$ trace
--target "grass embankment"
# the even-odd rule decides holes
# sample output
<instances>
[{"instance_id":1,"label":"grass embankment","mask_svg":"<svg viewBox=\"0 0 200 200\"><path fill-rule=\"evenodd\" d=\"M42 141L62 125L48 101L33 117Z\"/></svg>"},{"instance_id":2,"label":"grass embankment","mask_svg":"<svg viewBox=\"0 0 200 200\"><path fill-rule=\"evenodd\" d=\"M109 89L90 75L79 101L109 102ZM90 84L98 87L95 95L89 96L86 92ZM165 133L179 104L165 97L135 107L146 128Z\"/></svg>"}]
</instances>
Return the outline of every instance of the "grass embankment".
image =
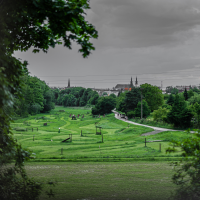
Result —
<instances>
[{"instance_id":1,"label":"grass embankment","mask_svg":"<svg viewBox=\"0 0 200 200\"><path fill-rule=\"evenodd\" d=\"M142 159L145 160L170 160L175 159L180 156L181 152L178 152L170 155L165 153L165 149L169 146L169 142L173 139L179 140L190 136L183 132L165 132L149 136L140 136L144 133L153 131L153 129L145 127L133 125L131 124L128 129L128 123L115 119L114 114L110 114L105 117L101 116L101 118L92 118L90 109L78 109L57 107L54 111L48 114L41 114L23 119L17 120L12 124L14 136L23 147L31 149L36 155L36 161L62 161L125 161ZM96 135L96 125L102 127L103 141L101 135ZM77 115L81 115L77 120L73 120L69 117L69 113ZM148 143L146 148L144 144L145 137L147 141L158 140L163 140L160 142L154 142ZM69 138L69 134L72 134L72 141L61 142L65 139ZM161 153L159 150L159 143L161 143ZM59 112L62 108L66 112ZM47 122L47 126L43 125ZM60 133L58 133L59 127L60 129ZM84 115L84 118L80 118ZM28 129L28 131L22 131ZM82 137L81 134L81 129L82 131Z\"/></svg>"},{"instance_id":2,"label":"grass embankment","mask_svg":"<svg viewBox=\"0 0 200 200\"><path fill-rule=\"evenodd\" d=\"M45 183L49 181L57 182L56 187L51 187L45 184L43 192L40 198L42 200L49 199L49 197L44 193L52 188L55 193L55 200L66 200L64 199L72 200L123 200L161 200L167 200L171 193L177 187L171 183L171 178L173 171L168 162L148 162L130 162L126 163L116 162L85 163L81 162L71 163L65 163L61 162L53 163L49 162L45 163L40 162L36 163L30 162L26 164L26 170L28 173L29 177L33 177L37 180Z\"/></svg>"}]
</instances>

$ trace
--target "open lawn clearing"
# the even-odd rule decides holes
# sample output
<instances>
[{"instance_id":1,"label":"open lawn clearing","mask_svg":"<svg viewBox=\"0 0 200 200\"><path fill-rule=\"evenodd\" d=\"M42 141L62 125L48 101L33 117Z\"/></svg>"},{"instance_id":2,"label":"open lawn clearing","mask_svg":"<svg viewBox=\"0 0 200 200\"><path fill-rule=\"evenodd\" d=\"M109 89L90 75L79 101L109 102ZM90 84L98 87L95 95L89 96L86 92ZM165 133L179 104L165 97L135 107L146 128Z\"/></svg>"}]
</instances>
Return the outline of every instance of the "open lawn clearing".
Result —
<instances>
[{"instance_id":1,"label":"open lawn clearing","mask_svg":"<svg viewBox=\"0 0 200 200\"><path fill-rule=\"evenodd\" d=\"M26 165L26 169L29 176L34 178L39 181L45 182L52 181L56 181L57 183L56 187L52 187L56 194L55 199L58 200L75 200L79 199L96 200L133 200L131 199L140 200L166 200L170 195L170 193L177 187L171 183L171 177L174 172L168 162L129 162L123 163L119 162L115 163L111 162L101 163L92 163L94 162L86 163L80 162L82 163L51 162L45 163L41 162L37 163L28 162ZM47 195L43 193L40 199L50 199ZM50 189L50 186L45 186L44 191Z\"/></svg>"},{"instance_id":2,"label":"open lawn clearing","mask_svg":"<svg viewBox=\"0 0 200 200\"><path fill-rule=\"evenodd\" d=\"M36 155L36 160L49 159L61 159L73 161L84 161L89 158L93 161L98 161L103 158L127 158L131 159L140 158L152 158L156 157L171 158L180 156L182 152L178 152L175 154L166 154L165 151L168 146L170 141L174 139L179 140L193 136L180 131L172 131L162 132L154 135L142 136L142 134L153 131L153 129L132 124L128 125L126 122L116 119L113 114L106 115L106 117L94 118L90 115L91 110L87 109L77 109L60 107L56 107L56 109L50 113L44 114L40 114L23 119L17 120L12 125L14 137L23 147L31 149ZM96 135L96 126L102 127L101 131L103 135ZM80 117L73 121L69 115L71 114L80 115ZM151 141L155 141L160 139L160 142L148 142ZM66 112L59 112L62 108ZM145 148L145 137L147 142ZM69 139L65 142L61 142L66 139ZM46 127L43 123L47 123ZM161 145L161 152L160 149L160 143ZM83 116L84 114L84 118L80 118Z\"/></svg>"}]
</instances>

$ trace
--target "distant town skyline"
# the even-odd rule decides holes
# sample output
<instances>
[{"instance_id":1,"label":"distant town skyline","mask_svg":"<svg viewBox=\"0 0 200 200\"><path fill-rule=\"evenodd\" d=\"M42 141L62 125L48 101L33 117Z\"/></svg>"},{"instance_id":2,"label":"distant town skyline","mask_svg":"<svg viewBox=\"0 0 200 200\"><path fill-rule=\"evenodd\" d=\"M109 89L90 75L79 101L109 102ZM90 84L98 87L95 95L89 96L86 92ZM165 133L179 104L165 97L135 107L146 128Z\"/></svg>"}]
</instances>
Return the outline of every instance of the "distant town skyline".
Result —
<instances>
[{"instance_id":1,"label":"distant town skyline","mask_svg":"<svg viewBox=\"0 0 200 200\"><path fill-rule=\"evenodd\" d=\"M79 47L74 43L71 50L67 49L60 45L54 48L50 48L47 54L41 52L33 55L31 48L28 52L15 52L15 56L23 60L27 60L29 64L28 68L32 76L36 76L50 85L63 87L67 85L69 77L71 81L71 85L76 86L103 88L107 87L111 88L118 84L128 84L132 75L133 81L137 75L139 84L148 83L154 85L161 86L161 81L163 81L163 87L181 85L200 85L200 2L199 0L173 0L170 4L168 0L125 0L121 1L117 0L94 0L90 2L91 9L87 11L86 19L95 26L99 34L99 39L90 41L94 44L96 49L88 58L84 59L78 51Z\"/></svg>"}]
</instances>

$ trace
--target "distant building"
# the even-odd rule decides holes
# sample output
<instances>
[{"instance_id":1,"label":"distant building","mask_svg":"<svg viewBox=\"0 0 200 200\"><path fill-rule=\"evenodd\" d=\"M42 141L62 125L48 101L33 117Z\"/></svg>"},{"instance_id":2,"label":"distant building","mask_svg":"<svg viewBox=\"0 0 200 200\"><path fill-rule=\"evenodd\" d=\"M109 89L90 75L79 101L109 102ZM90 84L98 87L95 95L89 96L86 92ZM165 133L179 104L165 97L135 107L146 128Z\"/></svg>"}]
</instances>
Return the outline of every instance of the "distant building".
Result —
<instances>
[{"instance_id":1,"label":"distant building","mask_svg":"<svg viewBox=\"0 0 200 200\"><path fill-rule=\"evenodd\" d=\"M110 88L102 89L104 88L99 89L95 88L91 88L92 90L97 92L101 97L105 91L108 95L109 96L111 94L115 94L117 96L119 92L118 90L114 89L108 89Z\"/></svg>"},{"instance_id":2,"label":"distant building","mask_svg":"<svg viewBox=\"0 0 200 200\"><path fill-rule=\"evenodd\" d=\"M115 89L119 90L123 89L124 90L126 88L130 88L130 84L117 84L115 87Z\"/></svg>"},{"instance_id":3,"label":"distant building","mask_svg":"<svg viewBox=\"0 0 200 200\"><path fill-rule=\"evenodd\" d=\"M190 86L192 85L187 86L185 85L182 85L178 86L174 86L176 87L171 86L167 86L166 88L166 92L169 93L170 93L170 91L174 88L176 88L178 91L180 93L185 91L185 88L188 92L191 88L192 89L196 88L194 87L199 88L199 86L194 85Z\"/></svg>"},{"instance_id":4,"label":"distant building","mask_svg":"<svg viewBox=\"0 0 200 200\"><path fill-rule=\"evenodd\" d=\"M116 90L129 91L131 91L131 88L134 87L132 79L132 76L131 79L130 84L117 84L115 87ZM136 76L135 87L138 87L138 81Z\"/></svg>"}]
</instances>

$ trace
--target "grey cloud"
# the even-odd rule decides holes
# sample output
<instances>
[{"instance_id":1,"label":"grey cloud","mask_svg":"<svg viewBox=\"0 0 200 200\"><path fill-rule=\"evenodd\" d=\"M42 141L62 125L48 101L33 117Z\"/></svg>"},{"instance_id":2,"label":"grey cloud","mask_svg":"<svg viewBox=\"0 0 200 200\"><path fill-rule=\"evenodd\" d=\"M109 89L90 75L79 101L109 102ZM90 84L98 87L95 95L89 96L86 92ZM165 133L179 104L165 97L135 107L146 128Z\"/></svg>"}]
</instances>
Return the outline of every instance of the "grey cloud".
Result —
<instances>
[{"instance_id":1,"label":"grey cloud","mask_svg":"<svg viewBox=\"0 0 200 200\"><path fill-rule=\"evenodd\" d=\"M200 24L200 1L194 0L175 0L171 1L165 0L125 0L121 1L115 0L95 0L90 2L93 13L88 17L96 26L99 31L99 42L103 45L110 45L116 46L125 45L129 47L140 47L162 45L172 43L177 43L186 39L187 39L187 32ZM186 37L177 37L181 31L183 36L185 31Z\"/></svg>"}]
</instances>

